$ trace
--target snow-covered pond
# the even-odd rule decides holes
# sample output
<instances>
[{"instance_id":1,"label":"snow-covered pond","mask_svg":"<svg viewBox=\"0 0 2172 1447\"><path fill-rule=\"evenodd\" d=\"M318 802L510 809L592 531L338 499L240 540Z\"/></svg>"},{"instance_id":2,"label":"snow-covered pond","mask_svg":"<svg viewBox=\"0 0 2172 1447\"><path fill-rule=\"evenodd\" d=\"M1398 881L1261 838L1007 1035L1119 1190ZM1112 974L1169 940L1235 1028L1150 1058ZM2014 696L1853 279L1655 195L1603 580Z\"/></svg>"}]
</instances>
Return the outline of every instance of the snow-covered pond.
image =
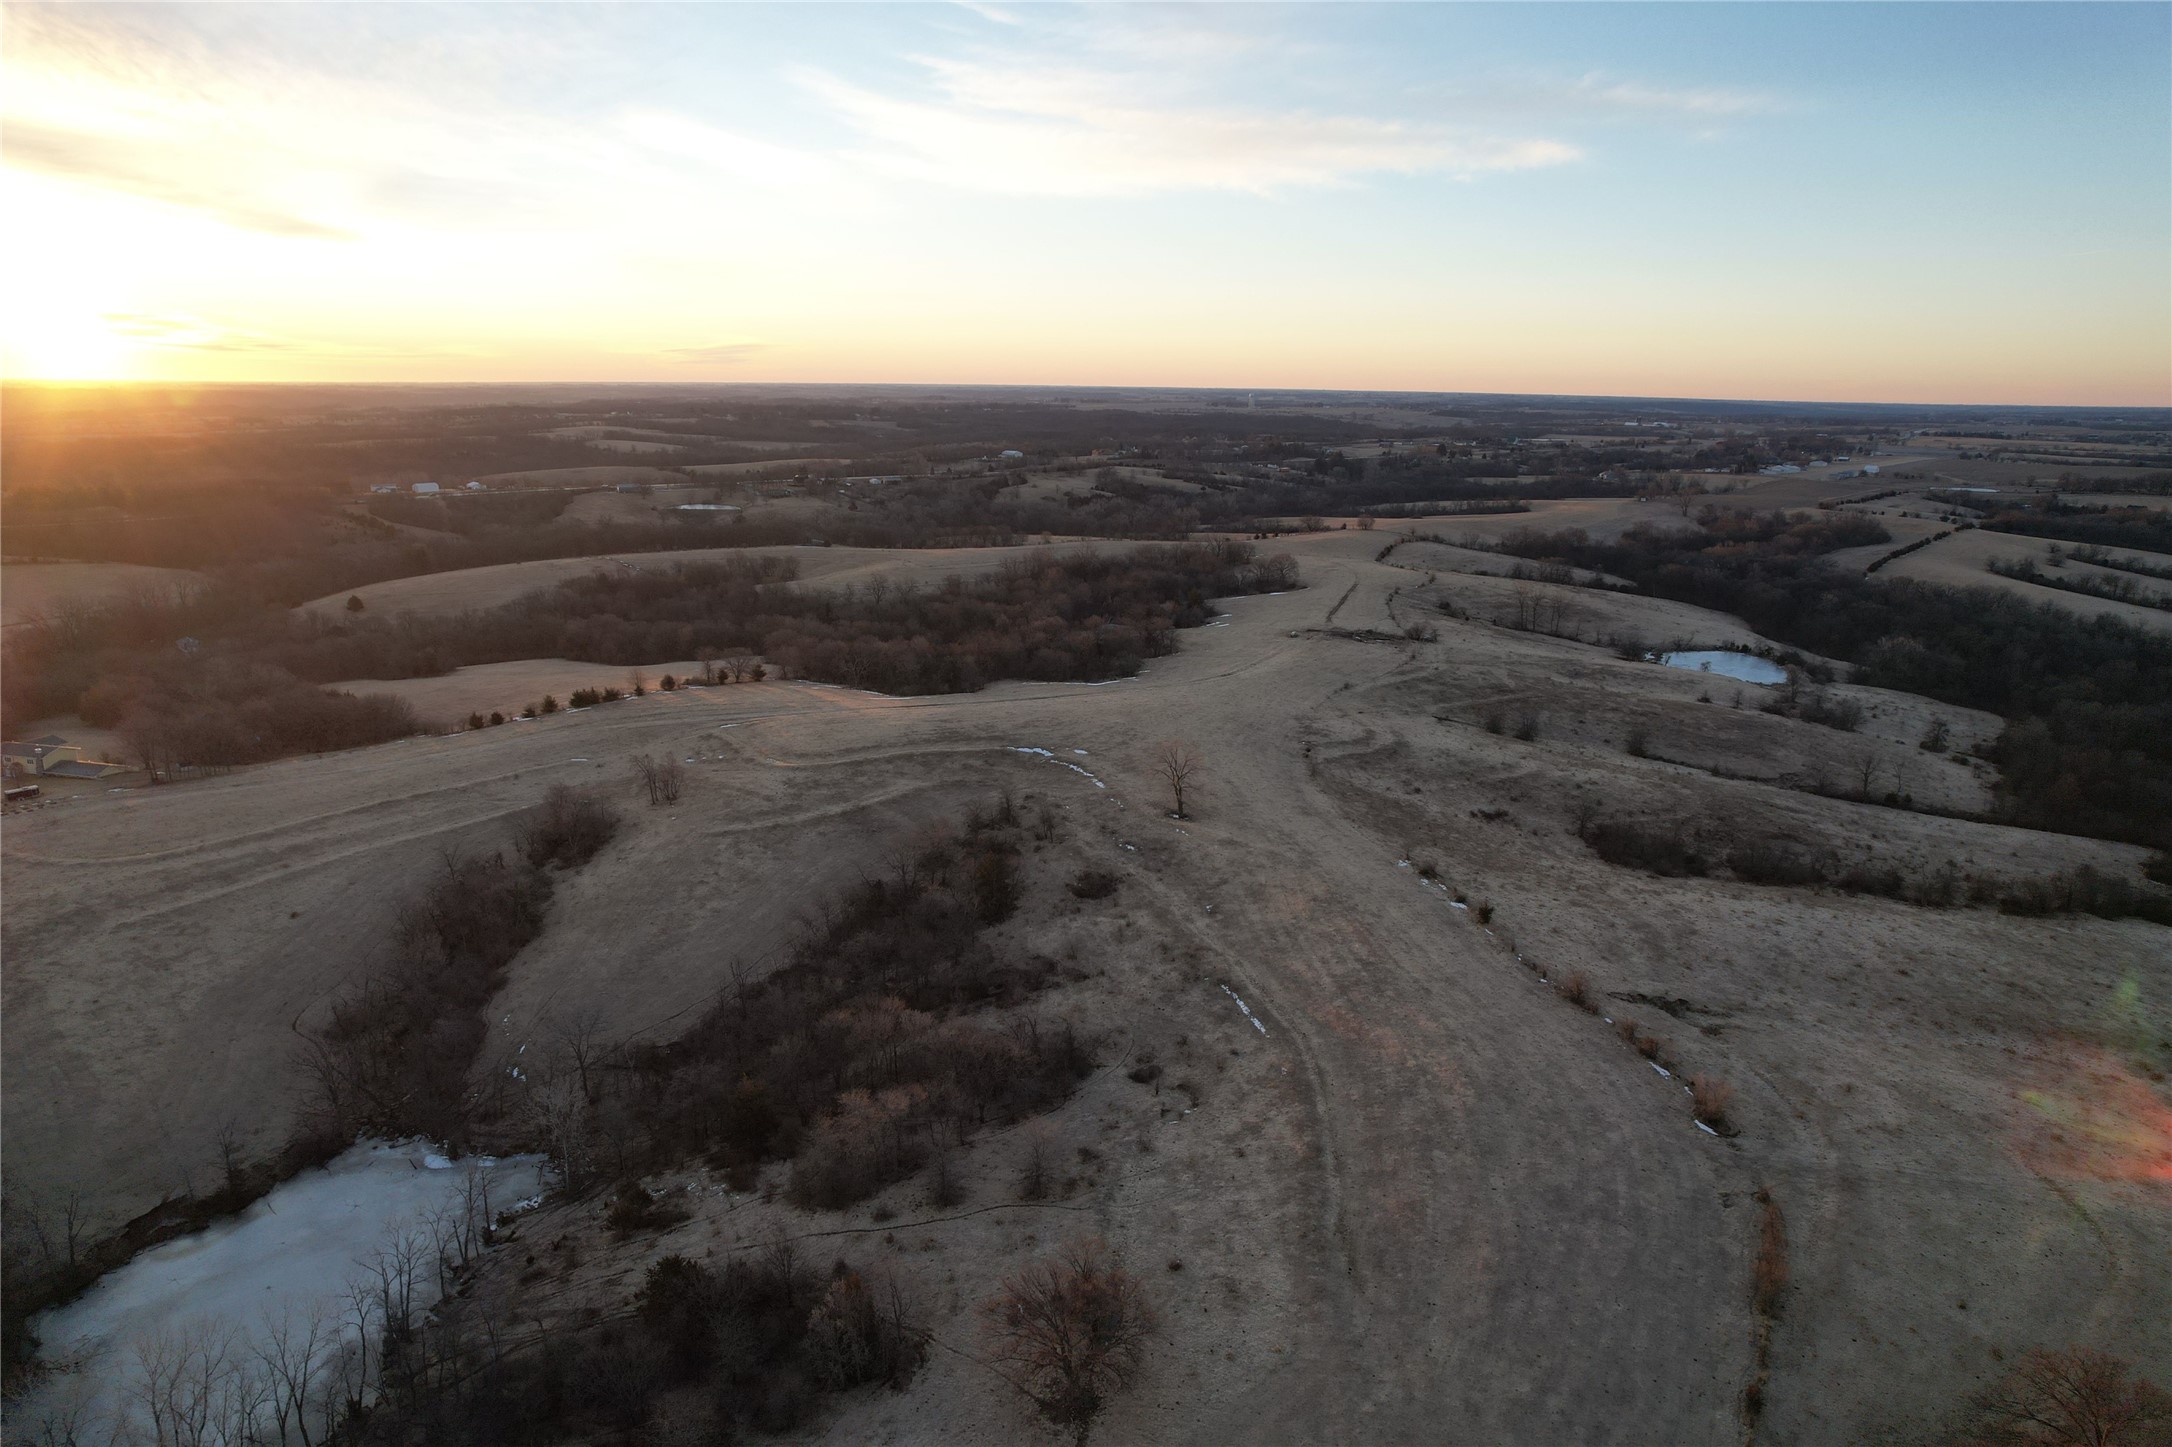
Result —
<instances>
[{"instance_id":1,"label":"snow-covered pond","mask_svg":"<svg viewBox=\"0 0 2172 1447\"><path fill-rule=\"evenodd\" d=\"M27 1408L87 1412L95 1419L142 1418L152 1361L168 1356L223 1357L236 1379L256 1367L283 1323L289 1339L311 1326L322 1332L324 1386L341 1372L332 1359L351 1353L362 1332L380 1326L388 1287L403 1307L425 1311L440 1295L442 1274L480 1250L492 1219L538 1202L544 1188L542 1156L450 1160L426 1141L362 1142L320 1168L301 1173L234 1217L142 1253L103 1278L75 1302L42 1315L35 1323L45 1360L61 1368Z\"/></svg>"},{"instance_id":2,"label":"snow-covered pond","mask_svg":"<svg viewBox=\"0 0 2172 1447\"><path fill-rule=\"evenodd\" d=\"M1782 666L1752 654L1728 650L1673 651L1660 655L1659 661L1669 667L1714 673L1739 681L1762 685L1774 685L1786 682L1787 672Z\"/></svg>"}]
</instances>

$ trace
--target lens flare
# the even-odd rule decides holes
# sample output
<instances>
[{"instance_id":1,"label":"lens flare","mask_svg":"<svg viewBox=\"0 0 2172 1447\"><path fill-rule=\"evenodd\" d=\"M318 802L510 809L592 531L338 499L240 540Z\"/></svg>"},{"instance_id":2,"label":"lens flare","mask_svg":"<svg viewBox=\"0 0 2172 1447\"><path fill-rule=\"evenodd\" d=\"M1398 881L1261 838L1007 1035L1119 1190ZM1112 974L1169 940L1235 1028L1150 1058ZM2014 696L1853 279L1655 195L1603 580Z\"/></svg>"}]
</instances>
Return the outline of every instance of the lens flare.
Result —
<instances>
[{"instance_id":1,"label":"lens flare","mask_svg":"<svg viewBox=\"0 0 2172 1447\"><path fill-rule=\"evenodd\" d=\"M2034 1172L2059 1178L2172 1184L2172 1109L2149 1078L2102 1047L2070 1040L2054 1042L2040 1059L2036 1084L2020 1091L2015 1136L2015 1155Z\"/></svg>"}]
</instances>

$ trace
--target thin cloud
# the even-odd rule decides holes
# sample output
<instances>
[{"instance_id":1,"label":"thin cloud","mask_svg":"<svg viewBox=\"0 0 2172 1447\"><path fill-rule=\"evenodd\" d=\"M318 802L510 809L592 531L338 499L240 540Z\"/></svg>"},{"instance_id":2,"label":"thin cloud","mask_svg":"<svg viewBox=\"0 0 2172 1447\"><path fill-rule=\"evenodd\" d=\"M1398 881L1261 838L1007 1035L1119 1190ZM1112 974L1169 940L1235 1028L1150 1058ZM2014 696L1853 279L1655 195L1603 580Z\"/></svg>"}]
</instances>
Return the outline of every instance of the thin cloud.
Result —
<instances>
[{"instance_id":1,"label":"thin cloud","mask_svg":"<svg viewBox=\"0 0 2172 1447\"><path fill-rule=\"evenodd\" d=\"M126 192L157 202L203 213L232 226L282 237L337 240L351 239L354 233L260 204L253 199L187 183L168 148L113 137L53 128L26 121L11 121L6 128L5 160L8 165L98 187Z\"/></svg>"},{"instance_id":2,"label":"thin cloud","mask_svg":"<svg viewBox=\"0 0 2172 1447\"><path fill-rule=\"evenodd\" d=\"M1577 80L1566 92L1568 98L1592 108L1651 115L1668 115L1705 119L1764 114L1780 109L1778 99L1762 93L1715 87L1665 87L1624 80L1610 80L1593 73Z\"/></svg>"},{"instance_id":3,"label":"thin cloud","mask_svg":"<svg viewBox=\"0 0 2172 1447\"><path fill-rule=\"evenodd\" d=\"M135 312L108 313L103 319L113 333L143 347L190 351L243 353L293 351L302 349L295 342L254 332L220 326L193 316Z\"/></svg>"},{"instance_id":4,"label":"thin cloud","mask_svg":"<svg viewBox=\"0 0 2172 1447\"><path fill-rule=\"evenodd\" d=\"M769 344L761 342L734 342L702 346L665 349L664 355L684 363L714 365L733 365L748 361L769 348Z\"/></svg>"},{"instance_id":5,"label":"thin cloud","mask_svg":"<svg viewBox=\"0 0 2172 1447\"><path fill-rule=\"evenodd\" d=\"M1219 190L1257 193L1343 184L1365 175L1437 173L1460 177L1565 164L1581 158L1577 147L1553 139L1496 135L1469 128L1297 111L1278 112L1208 105L1152 105L1126 99L1137 90L1121 77L1083 70L1038 72L1030 78L970 61L925 62L942 94L939 100L906 100L858 86L823 71L801 71L798 79L873 143L860 159L892 174L976 190L1069 197L1122 196L1181 190Z\"/></svg>"}]
</instances>

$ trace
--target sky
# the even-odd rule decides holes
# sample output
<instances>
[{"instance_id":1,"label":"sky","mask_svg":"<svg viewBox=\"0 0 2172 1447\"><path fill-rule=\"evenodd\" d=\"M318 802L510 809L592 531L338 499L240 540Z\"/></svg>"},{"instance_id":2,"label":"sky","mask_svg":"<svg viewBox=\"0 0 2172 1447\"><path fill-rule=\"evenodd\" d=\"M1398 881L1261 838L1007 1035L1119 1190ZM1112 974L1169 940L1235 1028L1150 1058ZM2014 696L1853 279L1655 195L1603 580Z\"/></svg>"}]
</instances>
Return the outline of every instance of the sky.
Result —
<instances>
[{"instance_id":1,"label":"sky","mask_svg":"<svg viewBox=\"0 0 2172 1447\"><path fill-rule=\"evenodd\" d=\"M1385 389L1877 401L2172 405L2172 4L968 5L15 5L0 14L0 371L11 378L311 382L915 382Z\"/></svg>"}]
</instances>

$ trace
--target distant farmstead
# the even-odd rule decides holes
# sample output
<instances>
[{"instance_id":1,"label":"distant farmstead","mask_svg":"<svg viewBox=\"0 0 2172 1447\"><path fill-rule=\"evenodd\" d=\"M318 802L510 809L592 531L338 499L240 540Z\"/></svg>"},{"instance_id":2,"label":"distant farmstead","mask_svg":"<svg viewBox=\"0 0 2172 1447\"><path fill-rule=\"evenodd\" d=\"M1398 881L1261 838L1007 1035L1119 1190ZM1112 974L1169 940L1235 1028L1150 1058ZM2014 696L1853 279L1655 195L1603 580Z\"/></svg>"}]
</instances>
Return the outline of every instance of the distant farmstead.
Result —
<instances>
[{"instance_id":1,"label":"distant farmstead","mask_svg":"<svg viewBox=\"0 0 2172 1447\"><path fill-rule=\"evenodd\" d=\"M96 779L127 770L123 764L84 759L82 746L70 743L59 735L50 735L28 742L0 742L0 758L4 758L5 775L9 778L33 776Z\"/></svg>"}]
</instances>

